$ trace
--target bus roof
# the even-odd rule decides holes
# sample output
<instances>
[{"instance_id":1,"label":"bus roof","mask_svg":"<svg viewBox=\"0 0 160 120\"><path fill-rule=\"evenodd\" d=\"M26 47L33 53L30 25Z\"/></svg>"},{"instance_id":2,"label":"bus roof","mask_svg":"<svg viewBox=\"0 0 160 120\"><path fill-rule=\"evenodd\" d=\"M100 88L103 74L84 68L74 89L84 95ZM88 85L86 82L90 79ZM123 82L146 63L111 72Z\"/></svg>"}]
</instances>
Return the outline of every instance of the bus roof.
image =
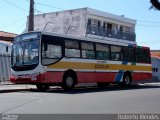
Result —
<instances>
[{"instance_id":1,"label":"bus roof","mask_svg":"<svg viewBox=\"0 0 160 120\"><path fill-rule=\"evenodd\" d=\"M30 31L32 32L27 32L20 35L22 35L32 33L41 33L43 35L58 36L59 37L71 39L83 40L84 41L94 42L107 44L118 45L122 46L126 46L134 48L149 49L151 48L144 46L139 46L135 44L130 44L123 42L118 41L120 40L113 41L108 39L108 40L101 39L99 38L94 38L84 37L80 37L64 34L60 34L51 32L41 31ZM19 34L17 37L20 36Z\"/></svg>"}]
</instances>

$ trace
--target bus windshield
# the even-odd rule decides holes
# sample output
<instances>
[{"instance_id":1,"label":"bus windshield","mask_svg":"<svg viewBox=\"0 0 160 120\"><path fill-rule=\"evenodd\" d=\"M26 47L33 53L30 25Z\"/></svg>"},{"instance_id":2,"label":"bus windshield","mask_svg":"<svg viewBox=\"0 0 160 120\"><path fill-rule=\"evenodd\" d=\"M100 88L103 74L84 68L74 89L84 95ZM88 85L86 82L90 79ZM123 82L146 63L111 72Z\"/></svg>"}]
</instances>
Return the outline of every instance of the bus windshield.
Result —
<instances>
[{"instance_id":1,"label":"bus windshield","mask_svg":"<svg viewBox=\"0 0 160 120\"><path fill-rule=\"evenodd\" d=\"M29 39L22 42L18 42L13 44L12 51L12 61L11 59L12 68L15 70L24 70L22 69L26 70L29 69L27 70L35 69L32 67L36 67L38 64L39 59L38 59L39 57L39 53L38 55L39 49L39 39L35 38L36 39Z\"/></svg>"}]
</instances>

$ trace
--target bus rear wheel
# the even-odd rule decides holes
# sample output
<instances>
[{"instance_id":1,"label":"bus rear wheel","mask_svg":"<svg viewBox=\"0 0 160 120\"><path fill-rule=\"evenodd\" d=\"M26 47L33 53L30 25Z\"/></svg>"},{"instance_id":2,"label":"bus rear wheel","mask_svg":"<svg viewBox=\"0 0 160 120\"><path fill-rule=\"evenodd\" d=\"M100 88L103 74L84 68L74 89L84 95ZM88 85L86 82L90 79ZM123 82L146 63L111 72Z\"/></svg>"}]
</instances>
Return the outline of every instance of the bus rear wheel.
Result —
<instances>
[{"instance_id":1,"label":"bus rear wheel","mask_svg":"<svg viewBox=\"0 0 160 120\"><path fill-rule=\"evenodd\" d=\"M120 83L120 86L124 87L128 87L132 85L131 84L132 80L130 75L126 74L123 76L123 81L124 82Z\"/></svg>"},{"instance_id":2,"label":"bus rear wheel","mask_svg":"<svg viewBox=\"0 0 160 120\"><path fill-rule=\"evenodd\" d=\"M68 75L64 77L62 84L62 88L65 90L70 90L74 88L76 83L76 82L75 78L71 75Z\"/></svg>"},{"instance_id":3,"label":"bus rear wheel","mask_svg":"<svg viewBox=\"0 0 160 120\"><path fill-rule=\"evenodd\" d=\"M45 84L37 84L36 86L38 90L43 91L45 91L49 89L49 85Z\"/></svg>"}]
</instances>

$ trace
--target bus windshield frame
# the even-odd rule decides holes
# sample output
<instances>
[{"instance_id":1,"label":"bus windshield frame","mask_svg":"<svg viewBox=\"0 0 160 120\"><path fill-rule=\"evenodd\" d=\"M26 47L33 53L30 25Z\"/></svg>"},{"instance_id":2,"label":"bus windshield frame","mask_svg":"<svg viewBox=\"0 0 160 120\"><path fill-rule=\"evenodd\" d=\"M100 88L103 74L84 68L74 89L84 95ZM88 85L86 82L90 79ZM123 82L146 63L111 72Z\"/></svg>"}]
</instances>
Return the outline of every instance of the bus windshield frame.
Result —
<instances>
[{"instance_id":1,"label":"bus windshield frame","mask_svg":"<svg viewBox=\"0 0 160 120\"><path fill-rule=\"evenodd\" d=\"M27 33L29 34L24 34L17 36L14 40L13 46L12 47L11 62L11 66L13 70L18 71L32 70L32 69L36 68L39 63L39 55L40 37L40 33Z\"/></svg>"}]
</instances>

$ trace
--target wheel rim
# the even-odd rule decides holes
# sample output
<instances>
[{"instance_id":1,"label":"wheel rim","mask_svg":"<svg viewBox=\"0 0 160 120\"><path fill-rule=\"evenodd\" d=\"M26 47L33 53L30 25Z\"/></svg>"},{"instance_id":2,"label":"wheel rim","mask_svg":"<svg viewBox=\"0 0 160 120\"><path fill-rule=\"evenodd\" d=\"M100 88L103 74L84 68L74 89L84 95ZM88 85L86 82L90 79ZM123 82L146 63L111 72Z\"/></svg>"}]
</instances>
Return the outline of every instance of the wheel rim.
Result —
<instances>
[{"instance_id":1,"label":"wheel rim","mask_svg":"<svg viewBox=\"0 0 160 120\"><path fill-rule=\"evenodd\" d=\"M67 77L66 81L66 85L69 87L72 87L74 83L74 81L72 77Z\"/></svg>"},{"instance_id":2,"label":"wheel rim","mask_svg":"<svg viewBox=\"0 0 160 120\"><path fill-rule=\"evenodd\" d=\"M129 76L126 76L124 81L126 85L129 85L130 84L130 80Z\"/></svg>"}]
</instances>

